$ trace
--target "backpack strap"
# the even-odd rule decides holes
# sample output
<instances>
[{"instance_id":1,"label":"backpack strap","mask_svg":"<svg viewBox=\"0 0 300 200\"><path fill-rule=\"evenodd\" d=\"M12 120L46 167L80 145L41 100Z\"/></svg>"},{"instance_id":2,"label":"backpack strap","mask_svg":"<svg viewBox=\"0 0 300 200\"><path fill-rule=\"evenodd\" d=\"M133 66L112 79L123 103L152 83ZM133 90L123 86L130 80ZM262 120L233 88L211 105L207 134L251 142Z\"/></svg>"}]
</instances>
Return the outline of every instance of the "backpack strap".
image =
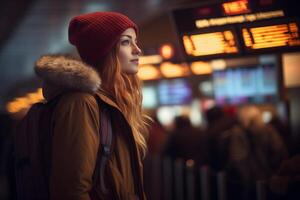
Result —
<instances>
[{"instance_id":1,"label":"backpack strap","mask_svg":"<svg viewBox=\"0 0 300 200\"><path fill-rule=\"evenodd\" d=\"M111 153L112 139L113 136L112 133L111 119L109 107L101 100L99 96L95 95L94 96L97 102L99 108L100 120L100 126L99 130L100 138L100 147L102 147L98 149L97 158L97 162L101 162L96 164L96 168L93 177L93 179L94 185L99 179L100 183L101 190L104 194L108 193L108 189L105 185L104 176L106 163L109 158Z\"/></svg>"}]
</instances>

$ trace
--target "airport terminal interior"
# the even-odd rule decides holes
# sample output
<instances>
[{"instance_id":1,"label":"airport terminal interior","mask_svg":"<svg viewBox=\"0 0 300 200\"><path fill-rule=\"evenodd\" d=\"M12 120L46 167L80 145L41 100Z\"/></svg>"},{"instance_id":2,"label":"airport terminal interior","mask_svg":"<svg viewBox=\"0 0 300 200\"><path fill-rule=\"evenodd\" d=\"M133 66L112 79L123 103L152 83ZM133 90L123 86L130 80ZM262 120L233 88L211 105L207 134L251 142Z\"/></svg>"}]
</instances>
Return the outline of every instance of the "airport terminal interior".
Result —
<instances>
[{"instance_id":1,"label":"airport terminal interior","mask_svg":"<svg viewBox=\"0 0 300 200\"><path fill-rule=\"evenodd\" d=\"M41 80L35 75L34 66L37 59L44 55L51 54L71 55L79 59L77 51L68 41L67 29L70 18L79 14L100 11L113 11L120 12L128 16L139 26L138 43L143 53L140 57L138 76L142 80L143 111L152 118L147 139L148 149L144 162L144 181L147 199L153 200L259 200L300 199L300 21L299 11L297 1L285 0L103 0L82 1L78 0L5 0L0 2L0 108L1 114L0 125L0 199L9 200L17 199L15 194L13 164L11 160L14 129L33 104L44 101Z\"/></svg>"}]
</instances>

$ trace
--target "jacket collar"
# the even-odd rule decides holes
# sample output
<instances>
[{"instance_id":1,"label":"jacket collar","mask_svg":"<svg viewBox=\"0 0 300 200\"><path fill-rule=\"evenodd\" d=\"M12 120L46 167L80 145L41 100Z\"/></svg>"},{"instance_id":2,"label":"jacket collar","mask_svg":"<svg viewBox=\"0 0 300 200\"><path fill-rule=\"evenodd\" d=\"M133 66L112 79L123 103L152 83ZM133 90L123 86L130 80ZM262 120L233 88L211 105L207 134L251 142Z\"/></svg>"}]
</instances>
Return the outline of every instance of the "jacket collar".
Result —
<instances>
[{"instance_id":1,"label":"jacket collar","mask_svg":"<svg viewBox=\"0 0 300 200\"><path fill-rule=\"evenodd\" d=\"M101 82L99 75L95 69L79 60L76 59L69 56L59 55L45 55L38 60L35 65L35 71L37 75L43 79L44 83L52 86L51 89L54 89L54 85L55 86L63 90L74 90L86 92L93 93L99 89Z\"/></svg>"},{"instance_id":2,"label":"jacket collar","mask_svg":"<svg viewBox=\"0 0 300 200\"><path fill-rule=\"evenodd\" d=\"M99 89L96 93L96 95L98 95L101 99L103 101L109 105L116 108L122 113L123 113L119 107L115 102L116 101L114 101L108 96L106 94L103 90Z\"/></svg>"},{"instance_id":3,"label":"jacket collar","mask_svg":"<svg viewBox=\"0 0 300 200\"><path fill-rule=\"evenodd\" d=\"M46 55L38 59L36 63L34 68L36 73L43 81L43 95L47 102L52 99L56 96L62 93L73 91L78 91L85 92L93 94L97 94L103 101L121 111L117 105L101 88L101 81L100 77L98 73L94 68L79 60L75 58L69 56L63 55Z\"/></svg>"}]
</instances>

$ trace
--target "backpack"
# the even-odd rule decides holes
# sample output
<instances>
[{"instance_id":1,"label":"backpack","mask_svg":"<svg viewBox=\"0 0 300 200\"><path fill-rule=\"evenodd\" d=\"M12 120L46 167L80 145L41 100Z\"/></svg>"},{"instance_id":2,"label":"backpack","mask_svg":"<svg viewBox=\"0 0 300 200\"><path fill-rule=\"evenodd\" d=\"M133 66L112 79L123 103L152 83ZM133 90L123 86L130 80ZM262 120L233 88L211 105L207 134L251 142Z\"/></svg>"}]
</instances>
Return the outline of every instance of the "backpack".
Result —
<instances>
[{"instance_id":1,"label":"backpack","mask_svg":"<svg viewBox=\"0 0 300 200\"><path fill-rule=\"evenodd\" d=\"M14 159L16 191L18 200L45 200L49 199L49 185L51 166L51 148L53 120L52 119L53 112L62 95L60 95L46 103L37 103L33 105L17 127L16 132L14 135ZM94 95L95 98L99 107L100 119L100 128L99 132L100 136L101 146L98 151L96 167L93 176L93 184L99 181L103 193L107 192L104 182L104 171L106 163L111 151L112 135L111 120L109 114L110 107L96 95Z\"/></svg>"}]
</instances>

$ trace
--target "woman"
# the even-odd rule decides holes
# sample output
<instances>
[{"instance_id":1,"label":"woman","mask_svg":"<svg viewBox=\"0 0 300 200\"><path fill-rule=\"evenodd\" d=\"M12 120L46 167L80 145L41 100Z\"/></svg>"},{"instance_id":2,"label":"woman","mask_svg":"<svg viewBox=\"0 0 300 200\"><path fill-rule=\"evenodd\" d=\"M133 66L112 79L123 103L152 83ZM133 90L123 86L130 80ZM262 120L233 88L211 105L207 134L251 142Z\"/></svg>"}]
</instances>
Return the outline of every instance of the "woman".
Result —
<instances>
[{"instance_id":1,"label":"woman","mask_svg":"<svg viewBox=\"0 0 300 200\"><path fill-rule=\"evenodd\" d=\"M136 74L138 70L138 62L141 51L137 45L137 26L128 18L122 14L111 12L95 12L74 17L69 24L69 40L77 49L82 61L63 56L44 56L37 61L35 70L39 76L43 78L44 82L43 92L45 99L49 101L58 95L63 94L54 110L53 119L52 161L50 181L50 199L77 200L102 199L145 199L142 181L142 167L141 160L146 151L145 133L147 117L142 114L141 107L142 98L140 84ZM100 137L99 133L100 121L99 107L95 98L95 94L110 108L110 112L113 135L112 151L109 159L106 164L106 169L104 180L109 192L102 192L99 182L93 183L93 175L97 165L97 153L100 146Z\"/></svg>"}]
</instances>

